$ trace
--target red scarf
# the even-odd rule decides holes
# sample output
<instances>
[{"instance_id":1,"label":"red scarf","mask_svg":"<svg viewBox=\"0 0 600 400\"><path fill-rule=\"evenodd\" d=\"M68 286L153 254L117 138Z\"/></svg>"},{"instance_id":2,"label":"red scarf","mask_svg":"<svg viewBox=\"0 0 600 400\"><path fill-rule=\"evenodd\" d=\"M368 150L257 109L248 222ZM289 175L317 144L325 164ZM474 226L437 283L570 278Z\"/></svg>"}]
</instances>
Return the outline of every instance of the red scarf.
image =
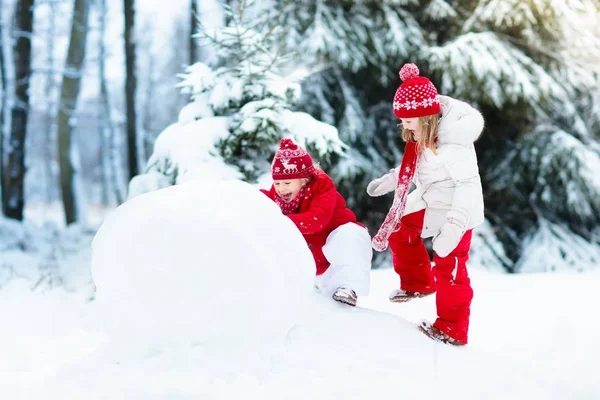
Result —
<instances>
[{"instance_id":1,"label":"red scarf","mask_svg":"<svg viewBox=\"0 0 600 400\"><path fill-rule=\"evenodd\" d=\"M400 220L405 209L406 201L416 169L418 158L418 153L419 147L416 141L411 140L406 144L399 173L398 181L393 203L385 219L378 232L372 239L372 247L378 251L384 251L388 246L388 239L391 234L400 228Z\"/></svg>"},{"instance_id":2,"label":"red scarf","mask_svg":"<svg viewBox=\"0 0 600 400\"><path fill-rule=\"evenodd\" d=\"M310 198L309 190L307 184L300 189L297 195L293 200L289 202L285 202L277 193L275 196L275 203L279 206L281 210L284 215L293 214L297 212L300 206L301 200Z\"/></svg>"}]
</instances>

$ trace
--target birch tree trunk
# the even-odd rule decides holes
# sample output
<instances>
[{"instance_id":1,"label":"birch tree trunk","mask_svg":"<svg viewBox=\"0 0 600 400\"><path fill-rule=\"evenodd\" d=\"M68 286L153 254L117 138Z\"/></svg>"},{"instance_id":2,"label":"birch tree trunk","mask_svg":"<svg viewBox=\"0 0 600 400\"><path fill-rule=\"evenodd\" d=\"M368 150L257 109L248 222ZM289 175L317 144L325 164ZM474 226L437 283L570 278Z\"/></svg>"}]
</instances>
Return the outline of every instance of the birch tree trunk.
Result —
<instances>
[{"instance_id":1,"label":"birch tree trunk","mask_svg":"<svg viewBox=\"0 0 600 400\"><path fill-rule=\"evenodd\" d=\"M61 190L66 222L68 224L75 222L78 216L75 192L74 171L72 156L73 151L71 147L72 120L80 90L81 75L82 67L85 56L89 11L89 0L74 0L74 4L71 33L61 90L59 107L57 119L58 127L58 144Z\"/></svg>"},{"instance_id":2,"label":"birch tree trunk","mask_svg":"<svg viewBox=\"0 0 600 400\"><path fill-rule=\"evenodd\" d=\"M33 14L34 0L19 0L16 9L16 33L17 39L14 48L15 72L15 96L11 114L11 132L8 153L8 161L5 173L5 207L4 212L7 217L22 221L25 202L24 195L24 179L26 171L25 164L25 145L29 107L29 87L31 75L31 39L33 31Z\"/></svg>"},{"instance_id":3,"label":"birch tree trunk","mask_svg":"<svg viewBox=\"0 0 600 400\"><path fill-rule=\"evenodd\" d=\"M126 77L125 93L126 99L128 159L129 180L139 173L138 160L137 137L136 110L136 49L134 29L135 27L135 0L124 0L125 28L124 32L125 38Z\"/></svg>"}]
</instances>

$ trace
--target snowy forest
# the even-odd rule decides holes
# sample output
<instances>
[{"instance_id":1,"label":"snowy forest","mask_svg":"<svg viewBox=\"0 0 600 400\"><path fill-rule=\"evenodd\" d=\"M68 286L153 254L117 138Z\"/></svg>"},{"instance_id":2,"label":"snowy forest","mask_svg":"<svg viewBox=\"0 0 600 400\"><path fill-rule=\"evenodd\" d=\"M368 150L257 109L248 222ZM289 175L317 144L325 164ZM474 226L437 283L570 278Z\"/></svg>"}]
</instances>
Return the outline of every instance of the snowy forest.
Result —
<instances>
[{"instance_id":1,"label":"snowy forest","mask_svg":"<svg viewBox=\"0 0 600 400\"><path fill-rule=\"evenodd\" d=\"M476 144L485 201L486 224L476 229L478 261L487 268L513 273L589 270L600 264L600 13L596 0L293 0L169 0L3 0L0 10L0 174L2 206L0 254L17 249L37 251L30 242L42 226L52 239L75 227L83 234L92 235L105 215L137 195L193 179L233 178L259 185L269 180L270 163L280 138L290 136L307 146L322 168L330 174L361 221L374 233L387 213L392 197L370 198L365 191L368 182L400 164L403 146L391 103L399 81L398 72L403 63L414 62L442 93L470 103L483 112L485 131ZM385 253L374 260L375 267L385 263Z\"/></svg>"}]
</instances>

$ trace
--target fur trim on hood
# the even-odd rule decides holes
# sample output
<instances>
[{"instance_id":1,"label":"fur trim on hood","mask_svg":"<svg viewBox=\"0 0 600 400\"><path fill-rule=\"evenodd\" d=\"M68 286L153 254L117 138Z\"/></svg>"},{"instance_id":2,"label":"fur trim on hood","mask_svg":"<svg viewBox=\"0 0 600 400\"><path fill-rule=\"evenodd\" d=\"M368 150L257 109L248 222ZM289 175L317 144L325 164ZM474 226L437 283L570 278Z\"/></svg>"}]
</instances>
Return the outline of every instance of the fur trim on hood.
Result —
<instances>
[{"instance_id":1,"label":"fur trim on hood","mask_svg":"<svg viewBox=\"0 0 600 400\"><path fill-rule=\"evenodd\" d=\"M478 139L482 132L484 125L484 119L480 112L468 104L459 100L446 96L438 95L438 99L440 103L442 116L439 123L438 130L438 145L449 144L455 144L469 147Z\"/></svg>"}]
</instances>

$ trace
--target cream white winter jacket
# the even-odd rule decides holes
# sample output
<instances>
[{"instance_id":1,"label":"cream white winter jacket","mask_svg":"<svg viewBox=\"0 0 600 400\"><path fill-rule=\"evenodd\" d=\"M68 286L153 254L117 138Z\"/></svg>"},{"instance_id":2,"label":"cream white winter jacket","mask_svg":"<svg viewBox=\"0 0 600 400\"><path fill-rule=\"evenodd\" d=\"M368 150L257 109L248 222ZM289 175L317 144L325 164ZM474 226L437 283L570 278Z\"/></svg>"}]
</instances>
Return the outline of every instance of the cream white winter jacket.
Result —
<instances>
[{"instance_id":1,"label":"cream white winter jacket","mask_svg":"<svg viewBox=\"0 0 600 400\"><path fill-rule=\"evenodd\" d=\"M430 149L426 149L420 154L414 179L416 189L409 194L403 216L424 209L425 211L422 238L437 236L443 223L450 222L460 227L464 231L480 225L484 220L484 208L482 190L474 143L483 130L484 122L482 115L467 103L445 96L439 95L442 114L438 127L437 156ZM395 189L398 177L398 167L393 172L372 182L367 189L370 195L379 196Z\"/></svg>"},{"instance_id":2,"label":"cream white winter jacket","mask_svg":"<svg viewBox=\"0 0 600 400\"><path fill-rule=\"evenodd\" d=\"M404 215L426 208L422 237L436 236L444 222L451 221L465 229L471 229L481 224L484 220L484 207L482 189L474 143L483 130L484 122L482 115L467 103L445 96L439 96L442 113L438 128L437 155L427 148L420 154L414 179L416 188L408 197Z\"/></svg>"}]
</instances>

